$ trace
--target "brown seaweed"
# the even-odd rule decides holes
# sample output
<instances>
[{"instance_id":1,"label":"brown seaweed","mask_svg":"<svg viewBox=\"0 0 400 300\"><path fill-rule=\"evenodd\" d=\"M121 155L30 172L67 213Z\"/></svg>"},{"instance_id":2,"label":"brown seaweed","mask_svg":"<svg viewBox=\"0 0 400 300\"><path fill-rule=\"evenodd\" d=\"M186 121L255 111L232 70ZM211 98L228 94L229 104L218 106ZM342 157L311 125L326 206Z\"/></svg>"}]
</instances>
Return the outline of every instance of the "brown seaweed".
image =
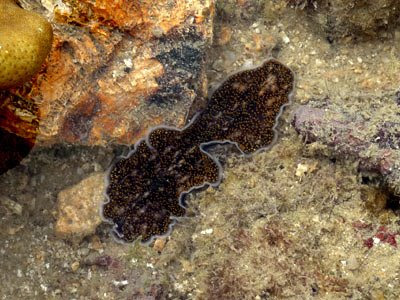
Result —
<instances>
[{"instance_id":1,"label":"brown seaweed","mask_svg":"<svg viewBox=\"0 0 400 300\"><path fill-rule=\"evenodd\" d=\"M111 167L106 192L108 200L103 207L103 217L114 225L114 233L120 241L131 242L141 237L142 242L150 242L154 237L168 234L174 223L176 218L185 215L185 207L182 200L184 195L195 189L208 185L217 186L221 179L221 167L218 161L204 148L209 145L229 143L235 144L244 155L249 155L261 149L267 148L274 141L276 121L285 105L288 104L294 83L294 76L291 70L276 60L268 60L257 68L239 72L231 76L217 88L208 101L207 106L194 117L186 127L181 130L168 127L158 127L152 130L146 139L139 141L132 152L118 161Z\"/></svg>"}]
</instances>

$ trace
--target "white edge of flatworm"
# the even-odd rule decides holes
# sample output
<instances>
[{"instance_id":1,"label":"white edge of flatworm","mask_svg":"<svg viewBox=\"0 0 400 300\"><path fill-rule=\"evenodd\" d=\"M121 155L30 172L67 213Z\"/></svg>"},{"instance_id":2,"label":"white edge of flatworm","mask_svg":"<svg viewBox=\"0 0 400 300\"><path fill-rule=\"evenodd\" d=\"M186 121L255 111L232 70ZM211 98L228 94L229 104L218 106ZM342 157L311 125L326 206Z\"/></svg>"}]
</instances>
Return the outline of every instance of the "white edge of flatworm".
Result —
<instances>
[{"instance_id":1,"label":"white edge of flatworm","mask_svg":"<svg viewBox=\"0 0 400 300\"><path fill-rule=\"evenodd\" d=\"M215 162L218 167L219 172L217 181L213 183L205 181L202 185L192 187L187 191L182 192L178 200L181 207L187 209L182 202L183 197L195 190L201 189L207 186L217 187L220 184L223 177L223 170L220 162L203 148L210 145L227 144L235 145L243 157L250 157L262 151L269 150L276 143L278 136L277 127L279 123L279 119L283 112L286 106L291 105L295 91L296 77L293 71L287 66L271 56L259 64L244 67L229 74L226 79L214 87L209 94L208 98L210 98L217 89L234 75L245 71L259 68L266 63L270 61L275 61L285 66L293 74L293 85L292 89L288 95L288 102L281 106L279 111L275 119L274 127L272 128L274 135L273 139L269 145L261 148L249 154L244 153L239 147L237 143L229 140L216 140L200 144L200 150L211 158ZM108 169L105 178L105 188L103 192L106 199L106 201L100 205L100 214L104 222L114 225L112 229L113 236L116 242L123 244L131 244L137 241L140 237L134 241L130 242L126 242L122 240L122 236L114 229L118 226L108 219L103 216L103 208L110 200L106 192L109 182L109 178L111 171L118 162L129 157L136 152L137 148L141 142L145 141L148 147L152 149L152 147L148 139L152 132L158 129L164 129L175 130L179 132L183 131L189 127L198 117L199 113L196 113L192 119L182 129L171 126L162 125L151 128L148 132L145 137L137 141L134 145L133 149L128 152L128 154L119 156ZM164 238L170 235L175 224L180 217L170 216L171 220L172 220L166 233L162 235L153 235L146 241L140 241L141 244L148 245L158 238Z\"/></svg>"}]
</instances>

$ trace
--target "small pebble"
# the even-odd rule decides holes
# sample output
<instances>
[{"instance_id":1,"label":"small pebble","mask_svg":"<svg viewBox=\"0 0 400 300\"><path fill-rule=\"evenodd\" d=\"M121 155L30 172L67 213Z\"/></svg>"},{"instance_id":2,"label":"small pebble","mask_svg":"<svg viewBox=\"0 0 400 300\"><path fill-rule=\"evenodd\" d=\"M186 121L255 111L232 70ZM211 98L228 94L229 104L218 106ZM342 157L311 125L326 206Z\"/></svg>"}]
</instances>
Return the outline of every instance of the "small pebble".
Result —
<instances>
[{"instance_id":1,"label":"small pebble","mask_svg":"<svg viewBox=\"0 0 400 300\"><path fill-rule=\"evenodd\" d=\"M164 31L160 26L156 26L152 29L152 33L155 37L159 38L163 36L164 35Z\"/></svg>"},{"instance_id":2,"label":"small pebble","mask_svg":"<svg viewBox=\"0 0 400 300\"><path fill-rule=\"evenodd\" d=\"M324 63L319 59L316 59L315 62L316 66L320 66Z\"/></svg>"},{"instance_id":3,"label":"small pebble","mask_svg":"<svg viewBox=\"0 0 400 300\"><path fill-rule=\"evenodd\" d=\"M74 272L78 270L80 266L80 263L77 261L76 261L72 263L71 266L71 270Z\"/></svg>"},{"instance_id":4,"label":"small pebble","mask_svg":"<svg viewBox=\"0 0 400 300\"><path fill-rule=\"evenodd\" d=\"M158 238L160 239L156 239L154 244L153 249L158 252L162 252L162 251L164 248L166 244L167 240L164 238Z\"/></svg>"},{"instance_id":5,"label":"small pebble","mask_svg":"<svg viewBox=\"0 0 400 300\"><path fill-rule=\"evenodd\" d=\"M299 163L297 166L297 168L295 174L298 177L303 177L306 172L307 174L308 170L308 165Z\"/></svg>"},{"instance_id":6,"label":"small pebble","mask_svg":"<svg viewBox=\"0 0 400 300\"><path fill-rule=\"evenodd\" d=\"M288 44L290 42L290 38L284 33L282 33L282 41L286 44Z\"/></svg>"},{"instance_id":7,"label":"small pebble","mask_svg":"<svg viewBox=\"0 0 400 300\"><path fill-rule=\"evenodd\" d=\"M357 258L353 255L352 255L348 258L347 262L347 266L349 270L355 270L359 268L359 263Z\"/></svg>"},{"instance_id":8,"label":"small pebble","mask_svg":"<svg viewBox=\"0 0 400 300\"><path fill-rule=\"evenodd\" d=\"M221 71L224 70L224 64L222 60L223 59L218 59L213 63L212 68L217 71Z\"/></svg>"},{"instance_id":9,"label":"small pebble","mask_svg":"<svg viewBox=\"0 0 400 300\"><path fill-rule=\"evenodd\" d=\"M232 64L237 58L235 53L232 51L225 51L224 54L224 58L226 59L228 64Z\"/></svg>"},{"instance_id":10,"label":"small pebble","mask_svg":"<svg viewBox=\"0 0 400 300\"><path fill-rule=\"evenodd\" d=\"M201 234L205 235L209 235L213 233L213 229L211 228L207 229L206 229L200 232Z\"/></svg>"},{"instance_id":11,"label":"small pebble","mask_svg":"<svg viewBox=\"0 0 400 300\"><path fill-rule=\"evenodd\" d=\"M0 203L8 210L12 213L20 216L22 213L23 207L18 203L10 199L9 197L0 195Z\"/></svg>"},{"instance_id":12,"label":"small pebble","mask_svg":"<svg viewBox=\"0 0 400 300\"><path fill-rule=\"evenodd\" d=\"M128 280L120 280L122 281L113 280L113 284L118 287L122 287L128 285L129 281L128 283Z\"/></svg>"},{"instance_id":13,"label":"small pebble","mask_svg":"<svg viewBox=\"0 0 400 300\"><path fill-rule=\"evenodd\" d=\"M103 245L100 239L97 235L93 235L89 244L89 248L93 250L99 251L103 249Z\"/></svg>"},{"instance_id":14,"label":"small pebble","mask_svg":"<svg viewBox=\"0 0 400 300\"><path fill-rule=\"evenodd\" d=\"M218 40L218 44L221 46L228 44L231 39L232 35L232 31L229 27L225 26L224 25L221 29Z\"/></svg>"}]
</instances>

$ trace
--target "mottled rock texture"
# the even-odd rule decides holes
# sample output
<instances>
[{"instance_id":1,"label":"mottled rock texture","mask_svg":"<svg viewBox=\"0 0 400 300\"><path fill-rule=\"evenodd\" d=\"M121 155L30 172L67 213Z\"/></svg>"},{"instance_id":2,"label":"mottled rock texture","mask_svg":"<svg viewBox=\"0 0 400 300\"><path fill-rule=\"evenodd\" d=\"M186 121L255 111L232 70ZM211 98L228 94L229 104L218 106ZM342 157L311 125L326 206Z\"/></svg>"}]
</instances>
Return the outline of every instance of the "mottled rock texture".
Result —
<instances>
[{"instance_id":1,"label":"mottled rock texture","mask_svg":"<svg viewBox=\"0 0 400 300\"><path fill-rule=\"evenodd\" d=\"M216 12L218 17L226 21L234 21L238 19L248 22L252 20L257 13L261 11L266 1L262 0L225 0L221 1L216 1Z\"/></svg>"},{"instance_id":2,"label":"mottled rock texture","mask_svg":"<svg viewBox=\"0 0 400 300\"><path fill-rule=\"evenodd\" d=\"M37 78L20 90L9 90L8 94L17 94L27 101L33 101L38 108L34 114L40 121L36 142L41 145L49 145L61 142L90 145L104 145L110 143L133 143L147 132L148 128L161 123L182 127L186 112L195 98L203 93L205 82L204 70L205 48L211 42L214 2L196 0L189 3L185 1L146 1L134 2L126 0L112 1L40 1L33 0L20 3L28 10L33 8L49 18L54 28L54 42L46 67Z\"/></svg>"},{"instance_id":3,"label":"mottled rock texture","mask_svg":"<svg viewBox=\"0 0 400 300\"><path fill-rule=\"evenodd\" d=\"M355 114L352 115L333 107L325 108L316 108L306 105L298 107L294 114L293 124L296 130L302 137L307 144L314 144L314 149L321 148L325 150L320 151L328 156L338 158L351 158L358 161L358 168L360 172L376 174L382 177L381 182L397 195L399 193L400 181L399 165L400 157L399 147L400 125L398 122L385 121L379 120L379 113L376 113L377 116L371 120L366 120ZM383 117L388 116L386 113Z\"/></svg>"},{"instance_id":4,"label":"mottled rock texture","mask_svg":"<svg viewBox=\"0 0 400 300\"><path fill-rule=\"evenodd\" d=\"M100 206L103 199L104 173L95 173L77 184L62 191L58 195L58 216L55 228L55 233L60 237L69 239L73 241L79 241L86 236L93 234L97 226L101 223L101 219L99 213Z\"/></svg>"},{"instance_id":5,"label":"mottled rock texture","mask_svg":"<svg viewBox=\"0 0 400 300\"><path fill-rule=\"evenodd\" d=\"M328 39L333 40L340 39L348 37L357 40L363 40L371 38L385 38L390 36L395 28L399 25L400 7L400 2L396 0L366 1L351 0L284 0L294 7L304 9L313 22L317 25L315 28L321 29Z\"/></svg>"}]
</instances>

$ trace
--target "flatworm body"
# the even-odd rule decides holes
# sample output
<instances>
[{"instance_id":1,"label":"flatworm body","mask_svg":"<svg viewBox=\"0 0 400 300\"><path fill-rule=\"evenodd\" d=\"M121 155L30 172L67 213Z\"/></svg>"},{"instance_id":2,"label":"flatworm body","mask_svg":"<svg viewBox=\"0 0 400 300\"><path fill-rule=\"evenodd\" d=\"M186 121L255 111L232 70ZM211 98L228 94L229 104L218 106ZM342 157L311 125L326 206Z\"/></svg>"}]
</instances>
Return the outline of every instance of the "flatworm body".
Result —
<instances>
[{"instance_id":1,"label":"flatworm body","mask_svg":"<svg viewBox=\"0 0 400 300\"><path fill-rule=\"evenodd\" d=\"M207 185L216 186L221 182L221 167L218 161L205 151L205 145L229 143L235 144L245 156L266 148L274 141L276 122L284 106L288 104L293 88L294 76L291 70L276 60L268 60L257 68L239 72L231 76L217 88L208 101L206 108L199 112L187 126L181 130L167 127L156 127L149 134L146 139L139 141L132 152L126 157L122 158L111 167L106 195L108 200L103 207L103 217L114 225L113 231L120 241L131 242L140 237L143 243L151 242L154 237L168 234L174 223L176 218L185 215L185 207L182 201L183 196L194 189Z\"/></svg>"}]
</instances>

